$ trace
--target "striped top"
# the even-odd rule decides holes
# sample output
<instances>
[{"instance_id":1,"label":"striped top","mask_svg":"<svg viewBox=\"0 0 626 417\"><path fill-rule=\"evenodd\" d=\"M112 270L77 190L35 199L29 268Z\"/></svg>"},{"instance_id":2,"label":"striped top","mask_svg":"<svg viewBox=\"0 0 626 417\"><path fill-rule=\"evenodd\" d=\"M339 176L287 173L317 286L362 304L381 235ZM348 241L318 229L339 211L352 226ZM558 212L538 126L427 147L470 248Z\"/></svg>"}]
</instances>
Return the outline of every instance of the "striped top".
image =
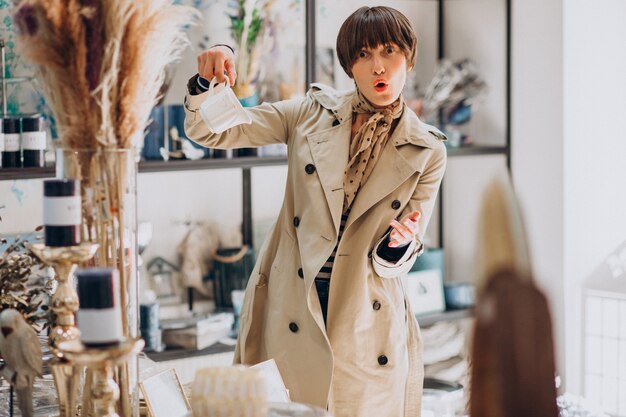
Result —
<instances>
[{"instance_id":1,"label":"striped top","mask_svg":"<svg viewBox=\"0 0 626 417\"><path fill-rule=\"evenodd\" d=\"M330 280L333 266L339 243L341 240L343 234L347 219L352 208L348 208L342 215L340 225L337 244L334 249L332 253L317 275L316 279Z\"/></svg>"}]
</instances>

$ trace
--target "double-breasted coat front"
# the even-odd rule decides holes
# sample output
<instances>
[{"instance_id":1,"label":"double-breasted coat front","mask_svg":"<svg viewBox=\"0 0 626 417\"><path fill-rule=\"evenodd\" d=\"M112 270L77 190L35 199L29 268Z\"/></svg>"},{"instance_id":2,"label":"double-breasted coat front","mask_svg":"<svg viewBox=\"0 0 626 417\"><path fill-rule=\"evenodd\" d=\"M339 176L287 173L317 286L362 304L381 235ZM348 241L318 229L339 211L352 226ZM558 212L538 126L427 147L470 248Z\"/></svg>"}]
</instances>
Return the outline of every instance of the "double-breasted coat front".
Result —
<instances>
[{"instance_id":1,"label":"double-breasted coat front","mask_svg":"<svg viewBox=\"0 0 626 417\"><path fill-rule=\"evenodd\" d=\"M325 407L336 417L419 417L423 381L422 346L418 325L411 311L401 278L410 269L423 247L421 240L431 215L446 163L445 138L438 130L420 121L413 112L405 108L372 173L354 200L335 258L331 278L327 323L325 327L314 279L337 245L344 196L343 179L348 160L352 118L352 91L339 91L314 83L305 97L247 108L253 123L236 126L220 134L210 133L197 110L208 93L186 97L186 135L201 145L219 149L253 147L285 142L288 147L288 171L284 201L277 220L258 255L257 263L249 280L241 315L241 328L234 360L249 365L274 358L293 400ZM390 219L399 219L416 210L420 211L420 232L400 260L392 264L376 255L376 248L388 232Z\"/></svg>"}]
</instances>

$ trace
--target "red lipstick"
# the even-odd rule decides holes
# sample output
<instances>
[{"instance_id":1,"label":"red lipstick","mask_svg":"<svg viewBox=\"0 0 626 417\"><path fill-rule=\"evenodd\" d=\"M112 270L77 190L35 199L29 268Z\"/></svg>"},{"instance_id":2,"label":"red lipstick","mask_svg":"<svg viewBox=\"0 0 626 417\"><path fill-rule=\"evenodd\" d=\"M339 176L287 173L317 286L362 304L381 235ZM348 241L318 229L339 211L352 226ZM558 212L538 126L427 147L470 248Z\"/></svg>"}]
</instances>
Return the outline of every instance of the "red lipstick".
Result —
<instances>
[{"instance_id":1,"label":"red lipstick","mask_svg":"<svg viewBox=\"0 0 626 417\"><path fill-rule=\"evenodd\" d=\"M382 92L386 90L388 86L385 80L379 79L374 82L374 89L378 92Z\"/></svg>"}]
</instances>

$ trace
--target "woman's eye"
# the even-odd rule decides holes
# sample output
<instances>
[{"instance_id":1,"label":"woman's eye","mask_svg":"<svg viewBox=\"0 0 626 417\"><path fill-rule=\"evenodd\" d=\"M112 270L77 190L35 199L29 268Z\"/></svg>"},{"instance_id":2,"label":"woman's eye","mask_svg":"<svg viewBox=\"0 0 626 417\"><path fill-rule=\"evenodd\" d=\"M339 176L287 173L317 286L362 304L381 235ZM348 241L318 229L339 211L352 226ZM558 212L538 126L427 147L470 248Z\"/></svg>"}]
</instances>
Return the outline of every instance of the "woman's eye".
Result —
<instances>
[{"instance_id":1,"label":"woman's eye","mask_svg":"<svg viewBox=\"0 0 626 417\"><path fill-rule=\"evenodd\" d=\"M359 53L359 57L362 58L363 58L367 56L367 52L365 51L360 51Z\"/></svg>"},{"instance_id":2,"label":"woman's eye","mask_svg":"<svg viewBox=\"0 0 626 417\"><path fill-rule=\"evenodd\" d=\"M388 54L392 54L394 51L393 47L387 47L386 49L386 53Z\"/></svg>"}]
</instances>

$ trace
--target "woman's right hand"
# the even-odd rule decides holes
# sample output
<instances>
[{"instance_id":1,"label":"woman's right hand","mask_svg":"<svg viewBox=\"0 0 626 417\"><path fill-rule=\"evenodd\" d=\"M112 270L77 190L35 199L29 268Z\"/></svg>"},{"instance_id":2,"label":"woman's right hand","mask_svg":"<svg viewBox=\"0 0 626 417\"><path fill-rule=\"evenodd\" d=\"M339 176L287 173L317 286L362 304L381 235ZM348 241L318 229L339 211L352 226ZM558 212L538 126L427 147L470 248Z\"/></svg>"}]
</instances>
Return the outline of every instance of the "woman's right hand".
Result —
<instances>
[{"instance_id":1,"label":"woman's right hand","mask_svg":"<svg viewBox=\"0 0 626 417\"><path fill-rule=\"evenodd\" d=\"M211 80L216 76L218 84L226 81L226 72L230 85L233 86L237 76L235 66L235 56L231 49L222 45L218 45L200 53L197 58L198 68L198 74L204 79Z\"/></svg>"}]
</instances>

